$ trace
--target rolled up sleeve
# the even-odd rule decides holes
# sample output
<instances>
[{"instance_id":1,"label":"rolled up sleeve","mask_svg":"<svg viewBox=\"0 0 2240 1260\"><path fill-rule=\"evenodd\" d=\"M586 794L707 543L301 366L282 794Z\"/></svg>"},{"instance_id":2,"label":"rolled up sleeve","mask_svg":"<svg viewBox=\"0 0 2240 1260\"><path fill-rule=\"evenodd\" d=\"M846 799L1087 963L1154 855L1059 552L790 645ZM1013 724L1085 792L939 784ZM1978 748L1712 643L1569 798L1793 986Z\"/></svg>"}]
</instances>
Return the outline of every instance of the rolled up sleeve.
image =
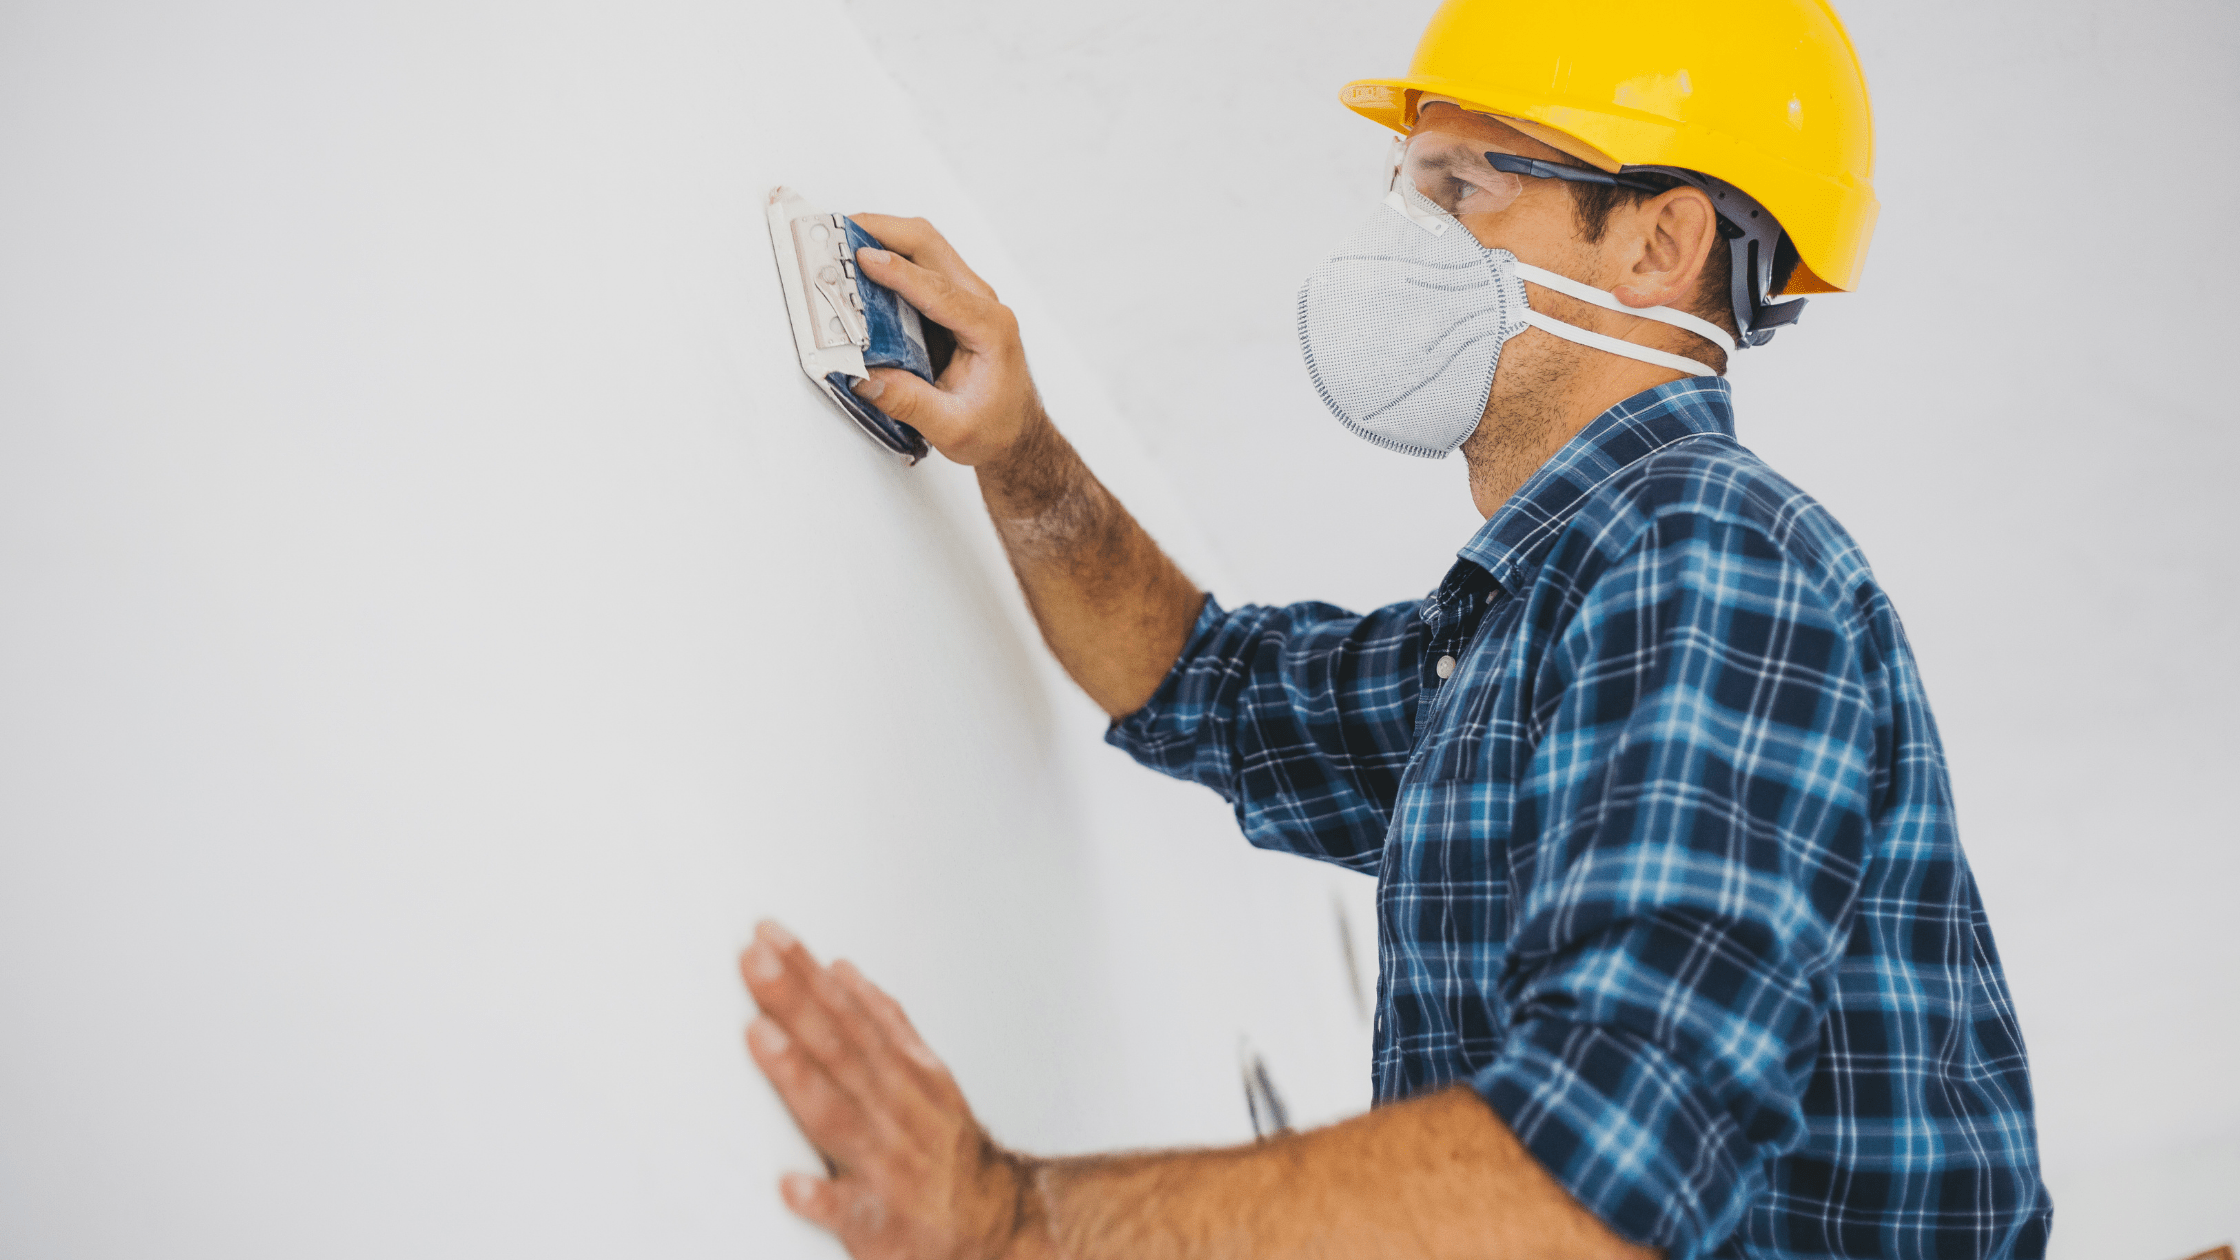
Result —
<instances>
[{"instance_id":1,"label":"rolled up sleeve","mask_svg":"<svg viewBox=\"0 0 2240 1260\"><path fill-rule=\"evenodd\" d=\"M1225 610L1209 597L1174 667L1144 707L1111 725L1106 739L1149 768L1211 788L1232 805L1246 838L1256 846L1310 856L1374 874L1383 846L1400 771L1406 765L1414 715L1422 635L1414 603L1398 604L1361 616L1321 603Z\"/></svg>"},{"instance_id":2,"label":"rolled up sleeve","mask_svg":"<svg viewBox=\"0 0 2240 1260\"><path fill-rule=\"evenodd\" d=\"M1804 1139L1804 1096L1858 892L1870 829L1875 730L1860 662L1838 629L1831 593L1764 536L1683 516L1654 521L1637 544L1583 586L1582 600L1533 680L1544 721L1518 813L1508 951L1492 986L1504 1035L1498 1057L1474 1076L1474 1086L1546 1169L1619 1234L1683 1257L1717 1247L1766 1184L1768 1163Z\"/></svg>"}]
</instances>

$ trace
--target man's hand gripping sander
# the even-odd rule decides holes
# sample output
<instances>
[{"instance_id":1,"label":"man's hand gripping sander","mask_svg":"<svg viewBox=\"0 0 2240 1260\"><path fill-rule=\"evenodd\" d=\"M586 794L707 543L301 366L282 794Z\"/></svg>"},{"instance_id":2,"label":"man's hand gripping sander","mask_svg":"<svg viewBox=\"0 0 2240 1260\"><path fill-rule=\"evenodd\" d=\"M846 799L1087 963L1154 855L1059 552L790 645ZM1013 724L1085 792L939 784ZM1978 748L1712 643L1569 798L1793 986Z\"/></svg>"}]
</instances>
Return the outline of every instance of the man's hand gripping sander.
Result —
<instances>
[{"instance_id":1,"label":"man's hand gripping sander","mask_svg":"<svg viewBox=\"0 0 2240 1260\"><path fill-rule=\"evenodd\" d=\"M879 242L846 217L818 209L788 187L772 189L767 204L768 229L802 370L818 388L877 442L913 465L929 451L926 441L914 428L895 420L853 393L850 386L878 367L901 368L931 383L953 351L953 338L893 292L860 274L854 259L857 248L882 248Z\"/></svg>"}]
</instances>

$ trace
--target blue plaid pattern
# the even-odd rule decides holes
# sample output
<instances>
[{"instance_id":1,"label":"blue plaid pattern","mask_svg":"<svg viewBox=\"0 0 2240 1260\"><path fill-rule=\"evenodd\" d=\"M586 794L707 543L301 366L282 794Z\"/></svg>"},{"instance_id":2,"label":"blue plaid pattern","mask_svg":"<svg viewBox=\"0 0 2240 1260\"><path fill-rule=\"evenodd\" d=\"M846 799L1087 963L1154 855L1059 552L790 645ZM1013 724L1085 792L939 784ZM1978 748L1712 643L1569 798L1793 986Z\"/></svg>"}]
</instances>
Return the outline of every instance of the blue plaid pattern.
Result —
<instances>
[{"instance_id":1,"label":"blue plaid pattern","mask_svg":"<svg viewBox=\"0 0 2240 1260\"><path fill-rule=\"evenodd\" d=\"M1172 673L1145 708L1115 725L1109 738L1145 764L1221 792L1252 843L1330 861L1379 877L1380 979L1373 1080L1380 1102L1468 1080L1569 1192L1622 1235L1678 1256L2041 1257L2052 1207L2040 1180L2025 1052L1988 924L1959 842L1940 739L1898 617L1855 544L1826 511L1734 441L1727 382L1699 377L1634 396L1582 431L1475 534L1429 598L1358 615L1318 603L1224 611L1210 599Z\"/></svg>"}]
</instances>

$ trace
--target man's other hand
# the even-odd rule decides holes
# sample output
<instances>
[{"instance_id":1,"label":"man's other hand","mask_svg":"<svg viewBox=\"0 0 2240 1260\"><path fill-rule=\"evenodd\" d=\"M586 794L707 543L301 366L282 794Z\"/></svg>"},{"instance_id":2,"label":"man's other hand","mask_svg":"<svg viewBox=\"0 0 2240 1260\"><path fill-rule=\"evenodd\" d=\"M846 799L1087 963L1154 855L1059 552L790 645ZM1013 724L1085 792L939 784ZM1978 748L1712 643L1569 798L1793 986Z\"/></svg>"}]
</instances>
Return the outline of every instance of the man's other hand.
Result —
<instances>
[{"instance_id":1,"label":"man's other hand","mask_svg":"<svg viewBox=\"0 0 2240 1260\"><path fill-rule=\"evenodd\" d=\"M1033 1199L1027 1162L995 1145L977 1123L951 1075L920 1038L898 1004L844 960L824 967L782 927L765 921L740 959L740 972L762 1013L746 1032L750 1052L827 1166L828 1178L789 1173L780 1188L789 1209L834 1233L856 1260L996 1260L1009 1254Z\"/></svg>"},{"instance_id":2,"label":"man's other hand","mask_svg":"<svg viewBox=\"0 0 2240 1260\"><path fill-rule=\"evenodd\" d=\"M916 427L948 460L970 466L1001 460L1044 416L1028 369L1015 316L931 224L922 219L860 213L850 217L889 248L858 250L857 265L873 280L893 290L956 337L956 353L933 386L900 369L875 369L855 391L893 418Z\"/></svg>"}]
</instances>

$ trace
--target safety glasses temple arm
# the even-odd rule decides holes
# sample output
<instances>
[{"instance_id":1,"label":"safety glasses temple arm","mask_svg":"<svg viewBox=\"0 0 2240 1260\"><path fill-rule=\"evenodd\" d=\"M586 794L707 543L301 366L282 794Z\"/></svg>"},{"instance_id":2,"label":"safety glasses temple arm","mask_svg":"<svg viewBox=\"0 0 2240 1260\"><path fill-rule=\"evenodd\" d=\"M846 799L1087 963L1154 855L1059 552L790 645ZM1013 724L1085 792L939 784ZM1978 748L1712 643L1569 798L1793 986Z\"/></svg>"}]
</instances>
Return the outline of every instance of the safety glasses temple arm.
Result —
<instances>
[{"instance_id":1,"label":"safety glasses temple arm","mask_svg":"<svg viewBox=\"0 0 2240 1260\"><path fill-rule=\"evenodd\" d=\"M1649 193L1662 193L1671 185L1648 177L1611 174L1593 168L1568 166L1496 151L1487 151L1484 156L1494 169L1518 175L1626 188Z\"/></svg>"}]
</instances>

